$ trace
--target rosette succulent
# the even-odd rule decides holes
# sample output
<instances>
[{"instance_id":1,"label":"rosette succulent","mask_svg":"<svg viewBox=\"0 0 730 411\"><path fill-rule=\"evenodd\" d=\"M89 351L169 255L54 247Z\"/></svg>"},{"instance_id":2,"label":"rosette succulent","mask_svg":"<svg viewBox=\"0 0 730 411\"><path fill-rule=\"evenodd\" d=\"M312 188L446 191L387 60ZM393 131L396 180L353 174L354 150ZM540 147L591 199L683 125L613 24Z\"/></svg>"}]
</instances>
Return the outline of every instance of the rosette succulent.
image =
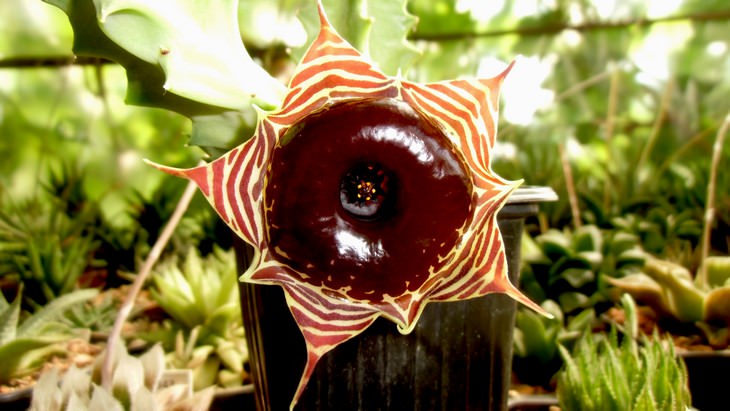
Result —
<instances>
[{"instance_id":1,"label":"rosette succulent","mask_svg":"<svg viewBox=\"0 0 730 411\"><path fill-rule=\"evenodd\" d=\"M163 171L193 180L227 224L255 250L252 263L241 279L246 282L282 285L290 309L306 341L308 358L293 404L300 396L319 359L328 351L366 329L380 315L392 320L404 334L412 330L427 303L460 300L502 292L542 313L542 309L522 294L508 279L505 253L496 215L519 183L506 181L491 171L490 158L495 141L499 89L509 69L493 78L419 84L385 75L333 30L320 5L320 32L296 69L281 107L269 113L261 112L254 137L209 164L190 169L176 169L157 165Z\"/></svg>"}]
</instances>

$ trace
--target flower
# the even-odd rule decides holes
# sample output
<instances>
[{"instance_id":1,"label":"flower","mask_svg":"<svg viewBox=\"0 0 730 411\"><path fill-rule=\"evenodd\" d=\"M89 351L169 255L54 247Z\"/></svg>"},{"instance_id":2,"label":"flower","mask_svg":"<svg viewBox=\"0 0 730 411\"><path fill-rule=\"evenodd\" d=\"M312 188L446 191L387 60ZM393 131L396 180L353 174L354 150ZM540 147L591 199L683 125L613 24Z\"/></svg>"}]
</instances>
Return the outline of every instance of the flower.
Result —
<instances>
[{"instance_id":1,"label":"flower","mask_svg":"<svg viewBox=\"0 0 730 411\"><path fill-rule=\"evenodd\" d=\"M290 310L306 341L308 359L292 407L300 396L319 359L331 349L366 329L379 315L394 321L402 333L411 332L427 302L461 300L498 292L506 294L536 310L543 311L509 283L505 253L496 215L520 182L507 182L490 171L490 154L495 143L499 88L510 67L494 78L420 84L386 76L335 32L320 6L321 30L295 71L280 110L261 114L254 137L207 165L185 170L157 166L164 171L195 181L214 208L237 235L254 247L253 263L242 276L242 281L283 286Z\"/></svg>"}]
</instances>

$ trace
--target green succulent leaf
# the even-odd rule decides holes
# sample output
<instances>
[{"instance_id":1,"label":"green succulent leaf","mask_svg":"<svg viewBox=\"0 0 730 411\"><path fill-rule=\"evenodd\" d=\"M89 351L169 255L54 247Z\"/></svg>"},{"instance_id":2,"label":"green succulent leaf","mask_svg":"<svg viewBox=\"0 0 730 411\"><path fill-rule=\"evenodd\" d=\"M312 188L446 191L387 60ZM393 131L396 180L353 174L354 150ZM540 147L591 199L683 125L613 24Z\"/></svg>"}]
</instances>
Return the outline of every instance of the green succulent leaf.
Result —
<instances>
[{"instance_id":1,"label":"green succulent leaf","mask_svg":"<svg viewBox=\"0 0 730 411\"><path fill-rule=\"evenodd\" d=\"M614 326L608 334L585 334L571 352L561 345L560 352L565 364L562 370L558 373L557 394L561 409L576 410L624 410L631 411L644 410L654 411L662 410L683 411L689 408L691 400L687 385L686 370L682 361L676 357L671 342L659 337L657 333L650 339L644 336L639 341L625 334L619 343L618 330ZM634 304L630 299L624 298L623 304Z\"/></svg>"},{"instance_id":2,"label":"green succulent leaf","mask_svg":"<svg viewBox=\"0 0 730 411\"><path fill-rule=\"evenodd\" d=\"M571 332L578 332L582 333L587 331L592 323L595 319L595 311L592 309L587 309L582 311L570 320L566 326L566 331Z\"/></svg>"},{"instance_id":3,"label":"green succulent leaf","mask_svg":"<svg viewBox=\"0 0 730 411\"><path fill-rule=\"evenodd\" d=\"M679 320L685 322L692 322L704 320L704 306L705 292L697 288L694 284L690 272L683 267L673 263L653 258L649 258L646 263L644 272L651 277L661 285L667 302L672 314Z\"/></svg>"},{"instance_id":4,"label":"green succulent leaf","mask_svg":"<svg viewBox=\"0 0 730 411\"><path fill-rule=\"evenodd\" d=\"M730 325L730 286L722 286L724 287L719 287L712 290L706 295L704 303L704 320L709 322L716 321L723 322Z\"/></svg>"},{"instance_id":5,"label":"green succulent leaf","mask_svg":"<svg viewBox=\"0 0 730 411\"><path fill-rule=\"evenodd\" d=\"M603 243L603 239L601 231L596 225L585 225L577 229L573 236L573 249L578 252L583 252L600 250Z\"/></svg>"},{"instance_id":6,"label":"green succulent leaf","mask_svg":"<svg viewBox=\"0 0 730 411\"><path fill-rule=\"evenodd\" d=\"M237 18L237 0L224 0L213 2L159 0L152 2L137 0L94 0L100 27L109 38L124 49L148 63L159 65L165 73L164 89L183 97L217 106L238 109L246 108L253 102L271 107L277 105L283 94L283 85L273 78L251 59L241 41Z\"/></svg>"},{"instance_id":7,"label":"green succulent leaf","mask_svg":"<svg viewBox=\"0 0 730 411\"><path fill-rule=\"evenodd\" d=\"M232 148L242 143L252 136L255 122L256 116L252 109L239 111L227 111L217 114L197 115L192 117L193 124L192 133L189 142L193 145L199 146L214 158L216 158Z\"/></svg>"},{"instance_id":8,"label":"green succulent leaf","mask_svg":"<svg viewBox=\"0 0 730 411\"><path fill-rule=\"evenodd\" d=\"M210 3L205 2L164 0L151 2L136 0L47 0L67 13L74 31L74 54L106 58L117 62L126 68L128 78L127 101L133 104L166 108L188 116L220 113L231 109L236 110L247 109L253 103L267 109L277 107L286 88L251 59L241 40L238 28L236 0L227 0Z\"/></svg>"},{"instance_id":9,"label":"green succulent leaf","mask_svg":"<svg viewBox=\"0 0 730 411\"><path fill-rule=\"evenodd\" d=\"M120 64L126 69L127 79L127 103L139 105L164 108L175 111L188 116L195 114L221 112L222 108L189 99L165 90L165 74L159 65L150 63L127 51L112 41L100 28L97 20L95 7L92 0L44 0L51 4L58 7L67 14L74 32L73 52L79 56L97 57L111 60Z\"/></svg>"},{"instance_id":10,"label":"green succulent leaf","mask_svg":"<svg viewBox=\"0 0 730 411\"><path fill-rule=\"evenodd\" d=\"M2 293L0 291L0 346L3 346L16 338L20 312L20 307L21 297L19 292L13 302L9 304Z\"/></svg>"},{"instance_id":11,"label":"green succulent leaf","mask_svg":"<svg viewBox=\"0 0 730 411\"><path fill-rule=\"evenodd\" d=\"M730 286L730 256L711 256L704 259L703 264L703 268L706 272L708 286L713 287ZM697 283L699 277L698 275L695 279Z\"/></svg>"},{"instance_id":12,"label":"green succulent leaf","mask_svg":"<svg viewBox=\"0 0 730 411\"><path fill-rule=\"evenodd\" d=\"M51 301L33 315L27 319L18 327L17 334L18 337L31 337L38 336L44 333L48 326L60 319L64 312L72 307L82 303L98 295L99 291L96 289L82 289L61 296Z\"/></svg>"},{"instance_id":13,"label":"green succulent leaf","mask_svg":"<svg viewBox=\"0 0 730 411\"><path fill-rule=\"evenodd\" d=\"M0 363L0 383L7 383L10 379L26 375L38 368L52 353L61 351L57 348L51 345L61 341L66 338L58 336L42 336L31 338L17 338L7 343L0 346L0 358L4 358Z\"/></svg>"},{"instance_id":14,"label":"green succulent leaf","mask_svg":"<svg viewBox=\"0 0 730 411\"><path fill-rule=\"evenodd\" d=\"M570 238L564 233L555 229L551 229L537 239L538 244L542 247L544 254L552 261L556 261L561 258L570 256L572 253L570 241Z\"/></svg>"}]
</instances>

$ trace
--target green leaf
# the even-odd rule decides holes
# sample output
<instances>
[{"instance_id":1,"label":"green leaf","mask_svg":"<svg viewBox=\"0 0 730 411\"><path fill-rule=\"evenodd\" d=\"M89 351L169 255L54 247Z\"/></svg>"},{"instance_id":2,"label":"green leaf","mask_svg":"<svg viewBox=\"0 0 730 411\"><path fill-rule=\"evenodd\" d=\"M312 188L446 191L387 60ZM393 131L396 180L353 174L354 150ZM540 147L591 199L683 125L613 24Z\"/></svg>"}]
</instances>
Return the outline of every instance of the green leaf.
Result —
<instances>
[{"instance_id":1,"label":"green leaf","mask_svg":"<svg viewBox=\"0 0 730 411\"><path fill-rule=\"evenodd\" d=\"M12 303L13 304L8 304L2 293L0 291L0 303L2 303L2 309L0 312L0 346L3 346L16 338L19 319L21 298L20 291Z\"/></svg>"},{"instance_id":2,"label":"green leaf","mask_svg":"<svg viewBox=\"0 0 730 411\"><path fill-rule=\"evenodd\" d=\"M283 85L269 75L251 59L241 42L237 24L237 2L233 0L218 1L209 4L191 1L177 2L170 0L150 2L134 0L47 0L52 4L62 9L68 16L74 32L74 53L78 55L107 58L124 66L128 78L127 101L132 104L170 109L188 116L218 113L231 109L247 108L252 102L268 109L278 106L285 89Z\"/></svg>"},{"instance_id":3,"label":"green leaf","mask_svg":"<svg viewBox=\"0 0 730 411\"><path fill-rule=\"evenodd\" d=\"M99 294L97 289L82 289L61 296L51 301L21 324L17 331L17 337L30 337L39 335L47 325L60 317L65 311L74 306L84 302Z\"/></svg>"},{"instance_id":4,"label":"green leaf","mask_svg":"<svg viewBox=\"0 0 730 411\"><path fill-rule=\"evenodd\" d=\"M704 303L704 320L709 322L716 321L726 323L730 323L730 285L727 286L716 288L712 290L706 295Z\"/></svg>"},{"instance_id":5,"label":"green leaf","mask_svg":"<svg viewBox=\"0 0 730 411\"><path fill-rule=\"evenodd\" d=\"M551 338L547 331L547 325L540 316L530 311L526 311L520 310L517 315L516 326L521 332L520 345L520 350L523 351L522 356L533 356L546 361L552 358L555 345L555 338ZM550 322L555 320L546 320Z\"/></svg>"},{"instance_id":6,"label":"green leaf","mask_svg":"<svg viewBox=\"0 0 730 411\"><path fill-rule=\"evenodd\" d=\"M585 295L578 292L565 292L559 295L558 301L563 308L566 312L570 312L579 308L583 308L589 305L589 298Z\"/></svg>"},{"instance_id":7,"label":"green leaf","mask_svg":"<svg viewBox=\"0 0 730 411\"><path fill-rule=\"evenodd\" d=\"M6 383L9 379L21 376L31 372L41 364L47 356L57 349L48 346L63 339L59 337L46 336L36 338L18 338L0 346L0 356L3 360L0 363L0 383Z\"/></svg>"},{"instance_id":8,"label":"green leaf","mask_svg":"<svg viewBox=\"0 0 730 411\"><path fill-rule=\"evenodd\" d=\"M685 322L690 322L701 321L704 317L704 308L705 292L697 288L692 281L691 274L683 267L674 263L653 258L649 258L646 262L644 272L660 284L671 312L678 320Z\"/></svg>"},{"instance_id":9,"label":"green leaf","mask_svg":"<svg viewBox=\"0 0 730 411\"><path fill-rule=\"evenodd\" d=\"M551 229L544 234L539 236L536 241L542 248L545 255L552 261L556 261L563 257L568 257L573 254L570 245L570 239L566 233L553 229Z\"/></svg>"},{"instance_id":10,"label":"green leaf","mask_svg":"<svg viewBox=\"0 0 730 411\"><path fill-rule=\"evenodd\" d=\"M561 277L566 280L569 284L575 288L580 288L584 286L595 281L595 275L592 271L588 269L578 268L568 268L560 273Z\"/></svg>"},{"instance_id":11,"label":"green leaf","mask_svg":"<svg viewBox=\"0 0 730 411\"><path fill-rule=\"evenodd\" d=\"M585 225L577 229L573 237L573 248L576 252L593 251L601 250L603 239L601 231L596 225Z\"/></svg>"},{"instance_id":12,"label":"green leaf","mask_svg":"<svg viewBox=\"0 0 730 411\"><path fill-rule=\"evenodd\" d=\"M100 27L109 38L124 49L148 63L159 65L166 75L164 89L183 97L217 106L238 109L247 108L251 102L268 107L277 107L285 90L282 84L272 77L251 59L241 40L237 17L238 0L222 0L213 2L158 0L152 2L140 0L94 0Z\"/></svg>"},{"instance_id":13,"label":"green leaf","mask_svg":"<svg viewBox=\"0 0 730 411\"><path fill-rule=\"evenodd\" d=\"M717 287L730 285L730 256L711 256L704 259L703 263L703 268L706 272L708 285L711 287ZM695 282L697 282L697 278L695 278Z\"/></svg>"},{"instance_id":14,"label":"green leaf","mask_svg":"<svg viewBox=\"0 0 730 411\"><path fill-rule=\"evenodd\" d=\"M227 111L219 114L199 115L192 117L193 125L192 134L190 140L190 144L199 146L214 158L218 157L227 151L249 139L253 135L256 119L256 115L250 110L243 111Z\"/></svg>"},{"instance_id":15,"label":"green leaf","mask_svg":"<svg viewBox=\"0 0 730 411\"><path fill-rule=\"evenodd\" d=\"M407 72L420 53L416 47L406 39L415 26L418 19L406 10L407 0L324 0L323 5L329 21L342 37L364 54L370 57L377 66L389 76ZM307 6L302 8L299 15L308 37L310 44L319 31L319 19L315 2L310 2ZM294 56L299 58L304 54L304 49L295 51Z\"/></svg>"}]
</instances>

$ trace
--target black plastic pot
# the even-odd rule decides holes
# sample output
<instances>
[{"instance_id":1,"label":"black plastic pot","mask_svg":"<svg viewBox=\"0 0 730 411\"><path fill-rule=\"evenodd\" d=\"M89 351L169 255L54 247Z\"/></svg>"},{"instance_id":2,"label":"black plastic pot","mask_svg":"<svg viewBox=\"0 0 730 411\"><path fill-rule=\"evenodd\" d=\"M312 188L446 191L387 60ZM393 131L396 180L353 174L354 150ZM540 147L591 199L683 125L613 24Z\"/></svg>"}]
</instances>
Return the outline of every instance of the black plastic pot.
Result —
<instances>
[{"instance_id":1,"label":"black plastic pot","mask_svg":"<svg viewBox=\"0 0 730 411\"><path fill-rule=\"evenodd\" d=\"M0 394L0 410L7 411L24 411L29 408L32 396L32 388L25 388L16 391Z\"/></svg>"},{"instance_id":2,"label":"black plastic pot","mask_svg":"<svg viewBox=\"0 0 730 411\"><path fill-rule=\"evenodd\" d=\"M465 301L428 304L413 331L407 335L399 334L394 323L380 318L363 333L337 347L322 358L295 410L506 410L511 369L513 329L516 311L516 302L505 295L489 295ZM241 283L241 299L255 388L257 410L287 410L293 396L305 363L306 351L303 338L290 314L280 287ZM510 279L516 283L519 272L521 239L525 218L537 214L539 202L556 200L556 194L549 188L534 187L518 189L500 213L498 220L506 249ZM239 264L247 266L246 249L239 247Z\"/></svg>"},{"instance_id":3,"label":"black plastic pot","mask_svg":"<svg viewBox=\"0 0 730 411\"><path fill-rule=\"evenodd\" d=\"M692 398L692 406L703 411L718 411L727 409L727 393L724 391L728 388L727 378L730 367L730 350L722 351L698 352L685 352L678 355L683 359L687 369L689 387Z\"/></svg>"}]
</instances>

